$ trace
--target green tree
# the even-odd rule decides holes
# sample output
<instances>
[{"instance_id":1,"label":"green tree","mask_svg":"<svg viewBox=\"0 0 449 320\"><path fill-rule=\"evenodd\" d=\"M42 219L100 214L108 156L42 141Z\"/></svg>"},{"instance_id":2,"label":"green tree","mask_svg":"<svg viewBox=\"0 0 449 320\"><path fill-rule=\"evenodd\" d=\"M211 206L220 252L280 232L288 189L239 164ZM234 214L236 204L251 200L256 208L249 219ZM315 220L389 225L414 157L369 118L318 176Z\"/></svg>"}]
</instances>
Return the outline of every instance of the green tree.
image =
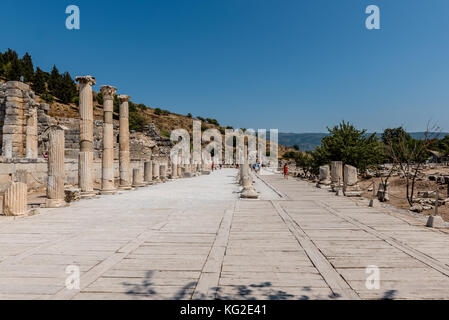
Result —
<instances>
[{"instance_id":1,"label":"green tree","mask_svg":"<svg viewBox=\"0 0 449 320\"><path fill-rule=\"evenodd\" d=\"M52 104L54 102L54 98L51 94L47 93L45 93L40 96L45 102L46 102L50 104Z\"/></svg>"},{"instance_id":2,"label":"green tree","mask_svg":"<svg viewBox=\"0 0 449 320\"><path fill-rule=\"evenodd\" d=\"M130 111L129 116L129 126L130 130L138 131L139 132L143 132L144 128L148 123L145 117L143 116L139 113L135 111L133 112Z\"/></svg>"},{"instance_id":3,"label":"green tree","mask_svg":"<svg viewBox=\"0 0 449 320\"><path fill-rule=\"evenodd\" d=\"M382 162L382 157L381 146L377 138L375 133L368 136L365 130L358 130L351 124L344 121L338 125L328 129L330 135L322 139L322 146L317 148L313 155L315 162L315 169L321 165L326 164L332 161L343 161L344 164L355 166L363 172L369 167L378 164Z\"/></svg>"},{"instance_id":4,"label":"green tree","mask_svg":"<svg viewBox=\"0 0 449 320\"><path fill-rule=\"evenodd\" d=\"M114 107L114 111L115 113L119 113L120 111L120 102L118 98L118 95L114 95L114 101L113 103Z\"/></svg>"},{"instance_id":5,"label":"green tree","mask_svg":"<svg viewBox=\"0 0 449 320\"><path fill-rule=\"evenodd\" d=\"M62 76L60 82L56 91L56 95L63 103L67 104L71 102L73 98L77 96L77 90L76 85L72 78L68 72L65 72Z\"/></svg>"},{"instance_id":6,"label":"green tree","mask_svg":"<svg viewBox=\"0 0 449 320\"><path fill-rule=\"evenodd\" d=\"M426 131L424 140L414 139L400 127L395 129L386 129L382 137L383 137L384 151L389 162L398 167L400 171L402 171L406 184L406 197L411 207L412 206L414 196L416 179L424 163L429 156L428 148L433 143L434 139L429 138L429 130Z\"/></svg>"},{"instance_id":7,"label":"green tree","mask_svg":"<svg viewBox=\"0 0 449 320\"><path fill-rule=\"evenodd\" d=\"M311 153L306 153L298 152L298 157L294 160L296 160L296 166L302 169L304 173L306 175L312 172L313 168L314 159Z\"/></svg>"},{"instance_id":8,"label":"green tree","mask_svg":"<svg viewBox=\"0 0 449 320\"><path fill-rule=\"evenodd\" d=\"M10 49L8 49L2 56L1 75L8 81L19 81L21 76L21 63L16 52Z\"/></svg>"},{"instance_id":9,"label":"green tree","mask_svg":"<svg viewBox=\"0 0 449 320\"><path fill-rule=\"evenodd\" d=\"M445 137L434 142L432 147L436 149L438 151L442 152L445 156L449 155L449 135L446 135Z\"/></svg>"},{"instance_id":10,"label":"green tree","mask_svg":"<svg viewBox=\"0 0 449 320\"><path fill-rule=\"evenodd\" d=\"M55 96L58 96L57 92L61 90L62 77L59 71L55 65L54 65L52 70L50 74L50 78L48 82L48 88L50 92L51 93Z\"/></svg>"},{"instance_id":11,"label":"green tree","mask_svg":"<svg viewBox=\"0 0 449 320\"><path fill-rule=\"evenodd\" d=\"M37 66L32 83L32 88L35 93L40 95L46 92L46 75L44 71L43 71L38 67Z\"/></svg>"},{"instance_id":12,"label":"green tree","mask_svg":"<svg viewBox=\"0 0 449 320\"><path fill-rule=\"evenodd\" d=\"M31 56L27 53L22 57L21 62L21 68L22 74L24 77L24 81L27 82L32 82L34 78L34 68Z\"/></svg>"},{"instance_id":13,"label":"green tree","mask_svg":"<svg viewBox=\"0 0 449 320\"><path fill-rule=\"evenodd\" d=\"M99 105L103 105L104 102L103 97L101 92L98 92L94 97L94 99Z\"/></svg>"},{"instance_id":14,"label":"green tree","mask_svg":"<svg viewBox=\"0 0 449 320\"><path fill-rule=\"evenodd\" d=\"M3 67L4 73L4 77L5 77L7 81L19 81L21 76L20 65L20 64L19 60L14 60L7 62Z\"/></svg>"}]
</instances>

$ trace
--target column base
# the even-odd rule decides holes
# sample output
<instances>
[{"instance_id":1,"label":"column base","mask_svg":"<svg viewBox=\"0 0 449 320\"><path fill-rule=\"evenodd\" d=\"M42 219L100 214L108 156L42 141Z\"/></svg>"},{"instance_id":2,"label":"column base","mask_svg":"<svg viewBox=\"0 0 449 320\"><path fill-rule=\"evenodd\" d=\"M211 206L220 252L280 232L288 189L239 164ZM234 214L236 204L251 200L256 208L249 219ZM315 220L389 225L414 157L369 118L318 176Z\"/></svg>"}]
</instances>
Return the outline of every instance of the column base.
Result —
<instances>
[{"instance_id":1,"label":"column base","mask_svg":"<svg viewBox=\"0 0 449 320\"><path fill-rule=\"evenodd\" d=\"M119 188L117 189L122 190L130 190L133 188L130 186L119 186Z\"/></svg>"},{"instance_id":2,"label":"column base","mask_svg":"<svg viewBox=\"0 0 449 320\"><path fill-rule=\"evenodd\" d=\"M117 192L117 190L113 189L115 190L101 190L100 193L102 195L115 195Z\"/></svg>"},{"instance_id":3,"label":"column base","mask_svg":"<svg viewBox=\"0 0 449 320\"><path fill-rule=\"evenodd\" d=\"M259 198L259 194L253 189L244 189L242 192L240 197L244 199L257 199Z\"/></svg>"},{"instance_id":4,"label":"column base","mask_svg":"<svg viewBox=\"0 0 449 320\"><path fill-rule=\"evenodd\" d=\"M81 192L81 198L84 199L90 199L96 197L97 195L96 193L92 191L93 192Z\"/></svg>"},{"instance_id":5,"label":"column base","mask_svg":"<svg viewBox=\"0 0 449 320\"><path fill-rule=\"evenodd\" d=\"M376 199L371 199L369 202L369 207L378 207L380 206L380 202Z\"/></svg>"},{"instance_id":6,"label":"column base","mask_svg":"<svg viewBox=\"0 0 449 320\"><path fill-rule=\"evenodd\" d=\"M63 200L61 199L46 199L46 203L45 204L46 208L56 208L67 207L70 205Z\"/></svg>"},{"instance_id":7,"label":"column base","mask_svg":"<svg viewBox=\"0 0 449 320\"><path fill-rule=\"evenodd\" d=\"M426 226L430 228L444 228L445 226L444 220L443 220L441 216L430 216L427 222Z\"/></svg>"}]
</instances>

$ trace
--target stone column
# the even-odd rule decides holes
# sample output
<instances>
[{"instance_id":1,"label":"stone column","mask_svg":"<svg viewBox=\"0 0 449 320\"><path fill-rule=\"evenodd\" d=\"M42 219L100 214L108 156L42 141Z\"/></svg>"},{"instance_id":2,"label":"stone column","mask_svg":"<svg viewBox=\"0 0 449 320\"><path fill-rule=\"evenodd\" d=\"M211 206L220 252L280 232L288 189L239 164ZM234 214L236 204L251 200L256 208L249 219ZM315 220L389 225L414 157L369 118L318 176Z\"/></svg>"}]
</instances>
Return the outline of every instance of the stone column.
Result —
<instances>
[{"instance_id":1,"label":"stone column","mask_svg":"<svg viewBox=\"0 0 449 320\"><path fill-rule=\"evenodd\" d=\"M65 166L64 159L64 149L65 145L64 128L57 126L51 126L49 133L49 141L48 164L47 194L46 207L51 208L57 208L67 206L65 201L64 182L65 173L64 166Z\"/></svg>"},{"instance_id":2,"label":"stone column","mask_svg":"<svg viewBox=\"0 0 449 320\"><path fill-rule=\"evenodd\" d=\"M81 196L84 198L90 198L96 195L93 188L93 179L92 175L93 169L93 106L92 85L96 84L95 78L90 76L76 77L76 79L80 84L79 113L80 111L80 141L79 164L79 187L81 191Z\"/></svg>"},{"instance_id":3,"label":"stone column","mask_svg":"<svg viewBox=\"0 0 449 320\"><path fill-rule=\"evenodd\" d=\"M342 161L334 161L332 162L331 163L331 186L333 190L334 191L338 191L337 190L342 188L343 178L343 165Z\"/></svg>"},{"instance_id":4,"label":"stone column","mask_svg":"<svg viewBox=\"0 0 449 320\"><path fill-rule=\"evenodd\" d=\"M153 181L157 183L160 182L160 165L157 161L153 161L153 170L152 168L153 174Z\"/></svg>"},{"instance_id":5,"label":"stone column","mask_svg":"<svg viewBox=\"0 0 449 320\"><path fill-rule=\"evenodd\" d=\"M141 173L140 169L133 169L133 178L132 187L135 188L142 187L143 185Z\"/></svg>"},{"instance_id":6,"label":"stone column","mask_svg":"<svg viewBox=\"0 0 449 320\"><path fill-rule=\"evenodd\" d=\"M27 186L25 183L17 182L13 182L4 193L3 200L3 214L6 216L21 216L27 214Z\"/></svg>"},{"instance_id":7,"label":"stone column","mask_svg":"<svg viewBox=\"0 0 449 320\"><path fill-rule=\"evenodd\" d=\"M360 196L363 192L360 188L358 184L358 177L357 168L349 165L345 165L344 168L344 195L348 197L356 197Z\"/></svg>"},{"instance_id":8,"label":"stone column","mask_svg":"<svg viewBox=\"0 0 449 320\"><path fill-rule=\"evenodd\" d=\"M319 171L319 182L317 185L318 188L329 188L331 184L331 180L329 164L324 166L320 166Z\"/></svg>"},{"instance_id":9,"label":"stone column","mask_svg":"<svg viewBox=\"0 0 449 320\"><path fill-rule=\"evenodd\" d=\"M153 165L152 161L146 161L144 164L144 182L147 184L152 184L153 178Z\"/></svg>"},{"instance_id":10,"label":"stone column","mask_svg":"<svg viewBox=\"0 0 449 320\"><path fill-rule=\"evenodd\" d=\"M130 168L129 133L129 108L128 103L131 97L124 95L119 95L118 98L120 102L120 127L119 140L120 150L119 154L120 170L120 189L125 190L131 189L131 183L130 179L131 173Z\"/></svg>"},{"instance_id":11,"label":"stone column","mask_svg":"<svg viewBox=\"0 0 449 320\"><path fill-rule=\"evenodd\" d=\"M241 178L241 184L243 188L241 194L241 198L252 199L257 199L259 196L257 192L255 190L253 186L252 176L250 172L249 165L247 161L244 161L246 162L240 166L242 166L241 173L242 177Z\"/></svg>"},{"instance_id":12,"label":"stone column","mask_svg":"<svg viewBox=\"0 0 449 320\"><path fill-rule=\"evenodd\" d=\"M162 163L160 166L160 177L161 181L166 182L167 180L167 167L166 163Z\"/></svg>"},{"instance_id":13,"label":"stone column","mask_svg":"<svg viewBox=\"0 0 449 320\"><path fill-rule=\"evenodd\" d=\"M36 106L30 106L27 114L26 127L26 158L31 159L38 159L38 129L37 110Z\"/></svg>"},{"instance_id":14,"label":"stone column","mask_svg":"<svg viewBox=\"0 0 449 320\"><path fill-rule=\"evenodd\" d=\"M172 162L171 165L172 166L171 171L171 177L172 179L176 179L178 176L178 167L176 163L174 162Z\"/></svg>"},{"instance_id":15,"label":"stone column","mask_svg":"<svg viewBox=\"0 0 449 320\"><path fill-rule=\"evenodd\" d=\"M191 171L191 164L184 164L183 178L184 177L185 177L189 178L193 176L192 172Z\"/></svg>"},{"instance_id":16,"label":"stone column","mask_svg":"<svg viewBox=\"0 0 449 320\"><path fill-rule=\"evenodd\" d=\"M112 195L116 193L115 183L114 168L114 143L113 120L113 107L114 95L116 91L116 88L111 86L102 86L101 91L104 102L104 112L103 135L103 143L102 166L102 187L101 194L106 195Z\"/></svg>"}]
</instances>

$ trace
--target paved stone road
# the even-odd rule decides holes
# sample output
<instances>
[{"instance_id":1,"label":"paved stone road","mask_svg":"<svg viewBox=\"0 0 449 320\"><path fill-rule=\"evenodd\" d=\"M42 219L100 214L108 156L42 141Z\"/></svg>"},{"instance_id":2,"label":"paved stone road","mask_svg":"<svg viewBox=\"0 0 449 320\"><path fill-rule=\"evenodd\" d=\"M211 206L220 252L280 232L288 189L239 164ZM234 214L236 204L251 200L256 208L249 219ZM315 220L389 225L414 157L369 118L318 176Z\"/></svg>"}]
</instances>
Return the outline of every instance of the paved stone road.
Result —
<instances>
[{"instance_id":1,"label":"paved stone road","mask_svg":"<svg viewBox=\"0 0 449 320\"><path fill-rule=\"evenodd\" d=\"M207 176L179 180L117 195L82 201L69 208L41 210L40 215L13 220L0 216L0 299L290 299L329 299L420 298L424 299L449 298L449 234L427 229L418 221L410 217L359 206L352 200L337 197L306 183L292 179L285 181L278 175L266 175L256 180L256 189L261 192L261 201L238 201L238 187L235 183L236 170L226 169ZM81 273L81 290L66 290L66 266L79 266ZM371 265L380 267L381 290L366 290L366 267Z\"/></svg>"}]
</instances>

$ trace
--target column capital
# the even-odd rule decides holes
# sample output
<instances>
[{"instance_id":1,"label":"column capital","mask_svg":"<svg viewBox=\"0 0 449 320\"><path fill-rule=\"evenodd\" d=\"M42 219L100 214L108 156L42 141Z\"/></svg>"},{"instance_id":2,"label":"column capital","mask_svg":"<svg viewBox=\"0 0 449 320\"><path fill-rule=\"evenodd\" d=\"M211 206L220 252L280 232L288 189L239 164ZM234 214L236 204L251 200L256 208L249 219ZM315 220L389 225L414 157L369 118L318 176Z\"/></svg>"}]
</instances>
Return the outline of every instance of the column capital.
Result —
<instances>
[{"instance_id":1,"label":"column capital","mask_svg":"<svg viewBox=\"0 0 449 320\"><path fill-rule=\"evenodd\" d=\"M102 87L101 85L101 91L103 98L104 99L108 100L112 100L117 90L118 89L112 86L107 85L103 85Z\"/></svg>"},{"instance_id":2,"label":"column capital","mask_svg":"<svg viewBox=\"0 0 449 320\"><path fill-rule=\"evenodd\" d=\"M96 80L95 77L87 75L88 76L80 76L76 77L76 81L80 83L94 85L96 84Z\"/></svg>"},{"instance_id":3,"label":"column capital","mask_svg":"<svg viewBox=\"0 0 449 320\"><path fill-rule=\"evenodd\" d=\"M119 95L118 98L121 104L123 102L128 102L130 100L130 96L126 95Z\"/></svg>"}]
</instances>

